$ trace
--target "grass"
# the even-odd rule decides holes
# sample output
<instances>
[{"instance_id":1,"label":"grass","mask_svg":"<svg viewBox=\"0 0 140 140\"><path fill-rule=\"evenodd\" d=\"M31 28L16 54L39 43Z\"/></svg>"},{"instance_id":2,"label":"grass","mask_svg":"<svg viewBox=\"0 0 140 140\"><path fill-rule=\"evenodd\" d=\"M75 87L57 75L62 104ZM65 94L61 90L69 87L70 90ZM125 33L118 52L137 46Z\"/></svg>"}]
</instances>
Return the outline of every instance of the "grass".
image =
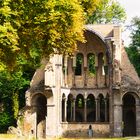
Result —
<instances>
[{"instance_id":1,"label":"grass","mask_svg":"<svg viewBox=\"0 0 140 140\"><path fill-rule=\"evenodd\" d=\"M15 138L16 136L12 134L0 134L0 139L1 140L1 138L10 138L8 139L12 138Z\"/></svg>"},{"instance_id":2,"label":"grass","mask_svg":"<svg viewBox=\"0 0 140 140\"><path fill-rule=\"evenodd\" d=\"M41 139L37 139L38 140L140 140L140 137L127 137L125 138L51 138ZM25 137L20 138L15 135L11 134L0 134L0 140L37 140L33 138L28 138L30 137L26 138L28 137L25 138Z\"/></svg>"}]
</instances>

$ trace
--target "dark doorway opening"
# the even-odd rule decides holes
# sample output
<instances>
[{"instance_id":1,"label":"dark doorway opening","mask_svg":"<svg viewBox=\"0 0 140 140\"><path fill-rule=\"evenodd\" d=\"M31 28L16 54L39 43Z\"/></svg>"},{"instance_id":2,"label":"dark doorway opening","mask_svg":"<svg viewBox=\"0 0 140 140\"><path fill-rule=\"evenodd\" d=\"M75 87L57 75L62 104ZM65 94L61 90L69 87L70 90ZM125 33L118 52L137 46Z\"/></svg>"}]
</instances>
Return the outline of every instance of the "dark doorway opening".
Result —
<instances>
[{"instance_id":1,"label":"dark doorway opening","mask_svg":"<svg viewBox=\"0 0 140 140\"><path fill-rule=\"evenodd\" d=\"M36 111L37 122L36 123L36 137L45 137L46 129L46 120L47 112L47 108L46 104L47 106L47 101L46 97L42 94L38 94L34 97L33 101L33 105Z\"/></svg>"},{"instance_id":2,"label":"dark doorway opening","mask_svg":"<svg viewBox=\"0 0 140 140\"><path fill-rule=\"evenodd\" d=\"M135 103L136 105L135 98L130 94L126 94L125 96L124 94L123 101L123 121L124 125L123 132L123 136L136 136L136 110Z\"/></svg>"}]
</instances>

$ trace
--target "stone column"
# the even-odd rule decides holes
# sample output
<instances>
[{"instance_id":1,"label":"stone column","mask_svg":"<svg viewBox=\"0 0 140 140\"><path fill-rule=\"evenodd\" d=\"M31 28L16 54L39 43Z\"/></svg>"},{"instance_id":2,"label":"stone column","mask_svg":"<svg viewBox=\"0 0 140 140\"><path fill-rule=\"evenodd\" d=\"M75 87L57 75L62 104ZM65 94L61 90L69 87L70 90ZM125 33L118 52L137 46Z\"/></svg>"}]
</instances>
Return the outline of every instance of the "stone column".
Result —
<instances>
[{"instance_id":1,"label":"stone column","mask_svg":"<svg viewBox=\"0 0 140 140\"><path fill-rule=\"evenodd\" d=\"M68 121L67 120L67 101L65 97L64 102L64 122Z\"/></svg>"},{"instance_id":2,"label":"stone column","mask_svg":"<svg viewBox=\"0 0 140 140\"><path fill-rule=\"evenodd\" d=\"M106 123L108 119L107 116L107 110L108 112L107 107L107 99L104 99L105 107L105 121Z\"/></svg>"},{"instance_id":3,"label":"stone column","mask_svg":"<svg viewBox=\"0 0 140 140\"><path fill-rule=\"evenodd\" d=\"M87 67L84 67L84 85L86 88L87 84Z\"/></svg>"},{"instance_id":4,"label":"stone column","mask_svg":"<svg viewBox=\"0 0 140 140\"><path fill-rule=\"evenodd\" d=\"M105 74L105 85L104 83L105 87L109 86L107 84L108 72L108 66L106 66L108 65L104 66Z\"/></svg>"},{"instance_id":5,"label":"stone column","mask_svg":"<svg viewBox=\"0 0 140 140\"><path fill-rule=\"evenodd\" d=\"M140 104L136 104L136 135L139 136L140 136Z\"/></svg>"},{"instance_id":6,"label":"stone column","mask_svg":"<svg viewBox=\"0 0 140 140\"><path fill-rule=\"evenodd\" d=\"M74 98L73 101L73 120L75 123L75 116L76 118L75 109L75 104L76 100Z\"/></svg>"},{"instance_id":7,"label":"stone column","mask_svg":"<svg viewBox=\"0 0 140 140\"><path fill-rule=\"evenodd\" d=\"M68 56L65 56L64 61L64 83L66 87L67 85L67 73L68 69L67 71L68 67Z\"/></svg>"},{"instance_id":8,"label":"stone column","mask_svg":"<svg viewBox=\"0 0 140 140\"><path fill-rule=\"evenodd\" d=\"M123 133L122 120L122 105L120 104L114 104L114 136L117 137L122 137Z\"/></svg>"},{"instance_id":9,"label":"stone column","mask_svg":"<svg viewBox=\"0 0 140 140\"><path fill-rule=\"evenodd\" d=\"M72 82L72 84L75 88L75 74L76 62L76 56L74 56L73 59L72 69L73 71Z\"/></svg>"},{"instance_id":10,"label":"stone column","mask_svg":"<svg viewBox=\"0 0 140 140\"><path fill-rule=\"evenodd\" d=\"M95 118L96 122L100 119L98 119L98 99L95 99L96 109L96 120Z\"/></svg>"},{"instance_id":11,"label":"stone column","mask_svg":"<svg viewBox=\"0 0 140 140\"><path fill-rule=\"evenodd\" d=\"M61 83L62 77L62 55L56 54L55 55L55 86L56 84L55 89L55 93L53 97L55 106L54 105L55 110L54 108L55 113L54 114L56 115L53 115L58 117L53 118L54 119L55 127L54 131L55 131L56 136L59 136L61 132L60 131L60 126L61 128L60 124L62 119L61 114L61 104L62 106L61 99L62 101L61 96L61 91L62 81ZM51 119L52 121L52 117Z\"/></svg>"},{"instance_id":12,"label":"stone column","mask_svg":"<svg viewBox=\"0 0 140 140\"><path fill-rule=\"evenodd\" d=\"M98 104L97 108L99 109L97 109L98 111L97 110L98 116L98 121L100 121L100 99L99 97L98 101L97 105Z\"/></svg>"},{"instance_id":13,"label":"stone column","mask_svg":"<svg viewBox=\"0 0 140 140\"><path fill-rule=\"evenodd\" d=\"M88 100L84 99L84 120L86 123L87 119L87 101Z\"/></svg>"},{"instance_id":14,"label":"stone column","mask_svg":"<svg viewBox=\"0 0 140 140\"><path fill-rule=\"evenodd\" d=\"M72 68L73 72L72 81L72 85L75 87L76 86L75 81L75 67Z\"/></svg>"}]
</instances>

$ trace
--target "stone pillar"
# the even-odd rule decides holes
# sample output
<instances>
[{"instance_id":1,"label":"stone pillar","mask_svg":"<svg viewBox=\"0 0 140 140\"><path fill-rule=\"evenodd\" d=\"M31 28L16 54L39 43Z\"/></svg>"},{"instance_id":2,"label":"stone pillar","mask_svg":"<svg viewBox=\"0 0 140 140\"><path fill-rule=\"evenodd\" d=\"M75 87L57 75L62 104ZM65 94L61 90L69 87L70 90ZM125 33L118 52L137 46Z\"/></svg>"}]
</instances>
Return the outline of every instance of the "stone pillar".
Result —
<instances>
[{"instance_id":1,"label":"stone pillar","mask_svg":"<svg viewBox=\"0 0 140 140\"><path fill-rule=\"evenodd\" d=\"M122 105L120 104L115 104L114 107L114 136L117 137L122 137L123 135L123 129L122 122L123 124L122 119Z\"/></svg>"},{"instance_id":2,"label":"stone pillar","mask_svg":"<svg viewBox=\"0 0 140 140\"><path fill-rule=\"evenodd\" d=\"M100 98L98 99L97 108L98 120L99 122L100 120Z\"/></svg>"},{"instance_id":3,"label":"stone pillar","mask_svg":"<svg viewBox=\"0 0 140 140\"><path fill-rule=\"evenodd\" d=\"M72 85L75 87L76 86L75 81L75 68L74 66L72 70L73 70L72 83Z\"/></svg>"},{"instance_id":4,"label":"stone pillar","mask_svg":"<svg viewBox=\"0 0 140 140\"><path fill-rule=\"evenodd\" d=\"M68 56L65 56L64 61L64 83L66 87L67 85L67 77L68 65Z\"/></svg>"},{"instance_id":5,"label":"stone pillar","mask_svg":"<svg viewBox=\"0 0 140 140\"><path fill-rule=\"evenodd\" d=\"M107 110L108 112L107 107L107 99L104 99L105 107L105 121L106 123L108 119L107 116Z\"/></svg>"},{"instance_id":6,"label":"stone pillar","mask_svg":"<svg viewBox=\"0 0 140 140\"><path fill-rule=\"evenodd\" d=\"M84 120L86 123L87 119L87 101L88 100L84 99Z\"/></svg>"},{"instance_id":7,"label":"stone pillar","mask_svg":"<svg viewBox=\"0 0 140 140\"><path fill-rule=\"evenodd\" d=\"M76 118L75 109L75 104L76 100L74 98L73 101L73 120L75 123L75 116Z\"/></svg>"},{"instance_id":8,"label":"stone pillar","mask_svg":"<svg viewBox=\"0 0 140 140\"><path fill-rule=\"evenodd\" d=\"M100 119L98 119L98 99L95 99L96 109L96 120L95 118L96 122Z\"/></svg>"},{"instance_id":9,"label":"stone pillar","mask_svg":"<svg viewBox=\"0 0 140 140\"><path fill-rule=\"evenodd\" d=\"M106 88L107 85L107 57L105 53L104 56L104 66L105 78L105 83L104 84Z\"/></svg>"},{"instance_id":10,"label":"stone pillar","mask_svg":"<svg viewBox=\"0 0 140 140\"><path fill-rule=\"evenodd\" d=\"M86 88L87 84L87 67L84 67L84 85Z\"/></svg>"},{"instance_id":11,"label":"stone pillar","mask_svg":"<svg viewBox=\"0 0 140 140\"><path fill-rule=\"evenodd\" d=\"M55 89L55 94L53 94L54 96L53 95L53 99L55 106L54 105L55 110L54 108L55 113L54 113L55 115L53 116L58 116L54 118L55 127L54 132L55 130L55 135L58 136L62 135L61 134L61 128L60 124L62 119L61 114L61 103L62 105L61 100L61 91L62 81L61 83L62 77L62 55L56 54L55 55L55 86L56 84Z\"/></svg>"},{"instance_id":12,"label":"stone pillar","mask_svg":"<svg viewBox=\"0 0 140 140\"><path fill-rule=\"evenodd\" d=\"M136 104L136 136L140 136L140 104Z\"/></svg>"},{"instance_id":13,"label":"stone pillar","mask_svg":"<svg viewBox=\"0 0 140 140\"><path fill-rule=\"evenodd\" d=\"M65 97L64 102L64 122L68 121L67 120L67 101Z\"/></svg>"},{"instance_id":14,"label":"stone pillar","mask_svg":"<svg viewBox=\"0 0 140 140\"><path fill-rule=\"evenodd\" d=\"M84 67L87 67L87 55L85 53L84 58Z\"/></svg>"}]
</instances>

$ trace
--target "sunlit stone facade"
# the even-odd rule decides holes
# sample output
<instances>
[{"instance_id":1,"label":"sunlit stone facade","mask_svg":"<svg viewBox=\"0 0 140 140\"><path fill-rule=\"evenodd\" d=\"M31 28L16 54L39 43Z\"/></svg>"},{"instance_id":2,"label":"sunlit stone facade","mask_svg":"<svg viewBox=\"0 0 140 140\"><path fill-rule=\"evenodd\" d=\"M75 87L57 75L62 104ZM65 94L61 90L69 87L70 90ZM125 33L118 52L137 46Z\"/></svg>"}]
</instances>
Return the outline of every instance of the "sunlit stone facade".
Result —
<instances>
[{"instance_id":1,"label":"sunlit stone facade","mask_svg":"<svg viewBox=\"0 0 140 140\"><path fill-rule=\"evenodd\" d=\"M121 27L114 25L86 25L84 34L86 41L85 43L77 42L78 46L77 50L73 56L56 54L51 56L45 60L42 60L42 66L36 70L31 82L30 87L26 93L26 107L21 111L19 119L20 120L18 126L21 130L23 135L32 135L36 137L58 136L71 137L87 137L87 130L91 124L94 133L93 137L107 137L112 136L116 137L127 136L140 135L140 81L132 64L131 64L125 51L121 37Z\"/></svg>"}]
</instances>

